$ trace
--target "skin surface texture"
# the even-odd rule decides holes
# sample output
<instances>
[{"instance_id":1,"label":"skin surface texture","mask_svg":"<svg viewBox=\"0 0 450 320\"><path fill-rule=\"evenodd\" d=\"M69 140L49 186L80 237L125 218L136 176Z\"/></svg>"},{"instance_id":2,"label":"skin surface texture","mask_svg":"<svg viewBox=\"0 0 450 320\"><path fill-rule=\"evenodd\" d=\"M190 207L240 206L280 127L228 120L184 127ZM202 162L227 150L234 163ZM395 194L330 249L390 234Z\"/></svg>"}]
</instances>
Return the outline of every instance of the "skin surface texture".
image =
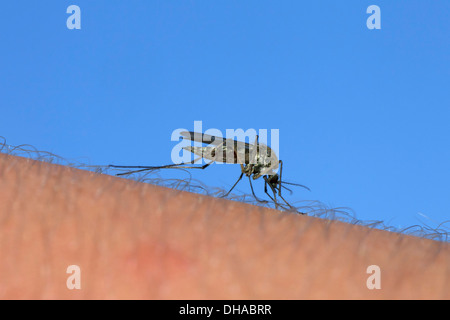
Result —
<instances>
[{"instance_id":1,"label":"skin surface texture","mask_svg":"<svg viewBox=\"0 0 450 320\"><path fill-rule=\"evenodd\" d=\"M0 154L0 299L278 299L450 299L450 248L446 243L338 222L262 208L252 205L154 186L125 179L7 155ZM367 282L372 273L366 273L370 265L378 265L380 289L368 289ZM67 283L73 273L66 270L73 265L79 267L78 278L81 288L69 289Z\"/></svg>"}]
</instances>

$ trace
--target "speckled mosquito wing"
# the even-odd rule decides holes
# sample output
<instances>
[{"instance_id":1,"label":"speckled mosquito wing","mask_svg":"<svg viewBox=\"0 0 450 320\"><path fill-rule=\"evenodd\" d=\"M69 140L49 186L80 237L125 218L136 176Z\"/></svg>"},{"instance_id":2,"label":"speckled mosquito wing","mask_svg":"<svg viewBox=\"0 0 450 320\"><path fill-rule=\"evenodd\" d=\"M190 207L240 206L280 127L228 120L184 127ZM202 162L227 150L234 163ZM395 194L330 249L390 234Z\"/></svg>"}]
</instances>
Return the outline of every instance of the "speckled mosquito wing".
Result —
<instances>
[{"instance_id":1,"label":"speckled mosquito wing","mask_svg":"<svg viewBox=\"0 0 450 320\"><path fill-rule=\"evenodd\" d=\"M211 145L207 147L196 147L194 146L184 147L184 149L189 151L206 159L222 163L239 164L256 164L257 156L256 158L257 149L255 145L231 139L227 139L220 137L201 133L184 131L180 133L186 139Z\"/></svg>"}]
</instances>

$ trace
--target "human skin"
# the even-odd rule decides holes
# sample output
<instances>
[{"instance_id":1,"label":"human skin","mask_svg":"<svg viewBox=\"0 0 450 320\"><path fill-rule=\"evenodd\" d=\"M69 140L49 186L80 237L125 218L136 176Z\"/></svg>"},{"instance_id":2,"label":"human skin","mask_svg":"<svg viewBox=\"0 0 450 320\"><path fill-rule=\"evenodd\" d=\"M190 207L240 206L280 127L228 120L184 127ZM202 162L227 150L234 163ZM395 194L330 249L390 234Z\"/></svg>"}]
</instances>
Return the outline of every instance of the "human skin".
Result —
<instances>
[{"instance_id":1,"label":"human skin","mask_svg":"<svg viewBox=\"0 0 450 320\"><path fill-rule=\"evenodd\" d=\"M450 299L450 249L447 243L440 242L328 220L282 212L252 205L185 192L24 158L0 154L0 299ZM369 276L367 269L372 264L380 267L381 289L368 289L366 283ZM67 288L67 280L72 274L66 271L71 265L79 266L81 289Z\"/></svg>"}]
</instances>

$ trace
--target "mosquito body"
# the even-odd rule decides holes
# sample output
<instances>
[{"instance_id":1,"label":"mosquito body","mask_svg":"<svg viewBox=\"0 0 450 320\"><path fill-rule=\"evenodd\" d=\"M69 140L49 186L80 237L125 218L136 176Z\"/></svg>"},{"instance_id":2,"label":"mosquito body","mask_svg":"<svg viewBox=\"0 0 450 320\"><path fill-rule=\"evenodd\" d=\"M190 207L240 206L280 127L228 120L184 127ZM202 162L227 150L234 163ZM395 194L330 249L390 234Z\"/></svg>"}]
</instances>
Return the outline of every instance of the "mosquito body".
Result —
<instances>
[{"instance_id":1,"label":"mosquito body","mask_svg":"<svg viewBox=\"0 0 450 320\"><path fill-rule=\"evenodd\" d=\"M252 193L255 198L258 202L267 203L267 201L259 199L253 190L252 181L262 177L264 181L264 191L275 204L276 208L281 207L287 209L277 201L277 196L282 199L285 205L291 210L295 208L288 203L283 197L281 193L282 188L288 189L283 184L295 185L309 189L303 185L282 181L282 161L278 159L275 153L269 146L259 142L257 135L254 144L239 141L195 132L184 131L180 133L184 139L203 143L209 145L207 147L187 146L182 148L198 156L193 161L184 163L161 166L121 166L111 165L108 167L118 168L139 169L117 174L118 175L123 175L150 170L169 168L204 169L215 162L240 164L241 168L241 173L238 179L227 193L223 197L227 197L230 193L244 176L248 177ZM211 161L201 166L194 166L195 162L202 158ZM268 193L268 186L272 192L273 196ZM279 175L277 172L279 168Z\"/></svg>"}]
</instances>

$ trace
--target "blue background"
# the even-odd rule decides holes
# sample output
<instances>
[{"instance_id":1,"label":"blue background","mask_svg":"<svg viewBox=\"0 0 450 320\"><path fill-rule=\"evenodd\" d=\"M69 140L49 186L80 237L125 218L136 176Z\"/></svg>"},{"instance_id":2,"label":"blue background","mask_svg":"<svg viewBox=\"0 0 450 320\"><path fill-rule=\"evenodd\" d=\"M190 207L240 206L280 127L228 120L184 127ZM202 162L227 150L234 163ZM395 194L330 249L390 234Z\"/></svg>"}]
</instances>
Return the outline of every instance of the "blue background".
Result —
<instances>
[{"instance_id":1,"label":"blue background","mask_svg":"<svg viewBox=\"0 0 450 320\"><path fill-rule=\"evenodd\" d=\"M202 120L204 129L280 129L280 157L284 162L284 178L310 186L312 193L298 188L290 200L317 199L331 206L349 206L361 220L383 220L392 226L405 227L422 222L433 225L448 219L450 211L450 80L450 1L444 1L207 1L3 1L0 10L0 134L12 145L27 143L67 158L89 157L91 164L157 165L171 163L170 153L176 143L170 140L172 131L178 128L193 129L194 120ZM215 166L193 175L209 185L227 188L233 184L241 171L237 165ZM81 8L81 30L70 30L66 28L67 6L75 4ZM368 30L366 8L374 3L381 8L381 30ZM258 194L263 196L263 182L257 181ZM248 182L241 182L239 190L248 191Z\"/></svg>"}]
</instances>

